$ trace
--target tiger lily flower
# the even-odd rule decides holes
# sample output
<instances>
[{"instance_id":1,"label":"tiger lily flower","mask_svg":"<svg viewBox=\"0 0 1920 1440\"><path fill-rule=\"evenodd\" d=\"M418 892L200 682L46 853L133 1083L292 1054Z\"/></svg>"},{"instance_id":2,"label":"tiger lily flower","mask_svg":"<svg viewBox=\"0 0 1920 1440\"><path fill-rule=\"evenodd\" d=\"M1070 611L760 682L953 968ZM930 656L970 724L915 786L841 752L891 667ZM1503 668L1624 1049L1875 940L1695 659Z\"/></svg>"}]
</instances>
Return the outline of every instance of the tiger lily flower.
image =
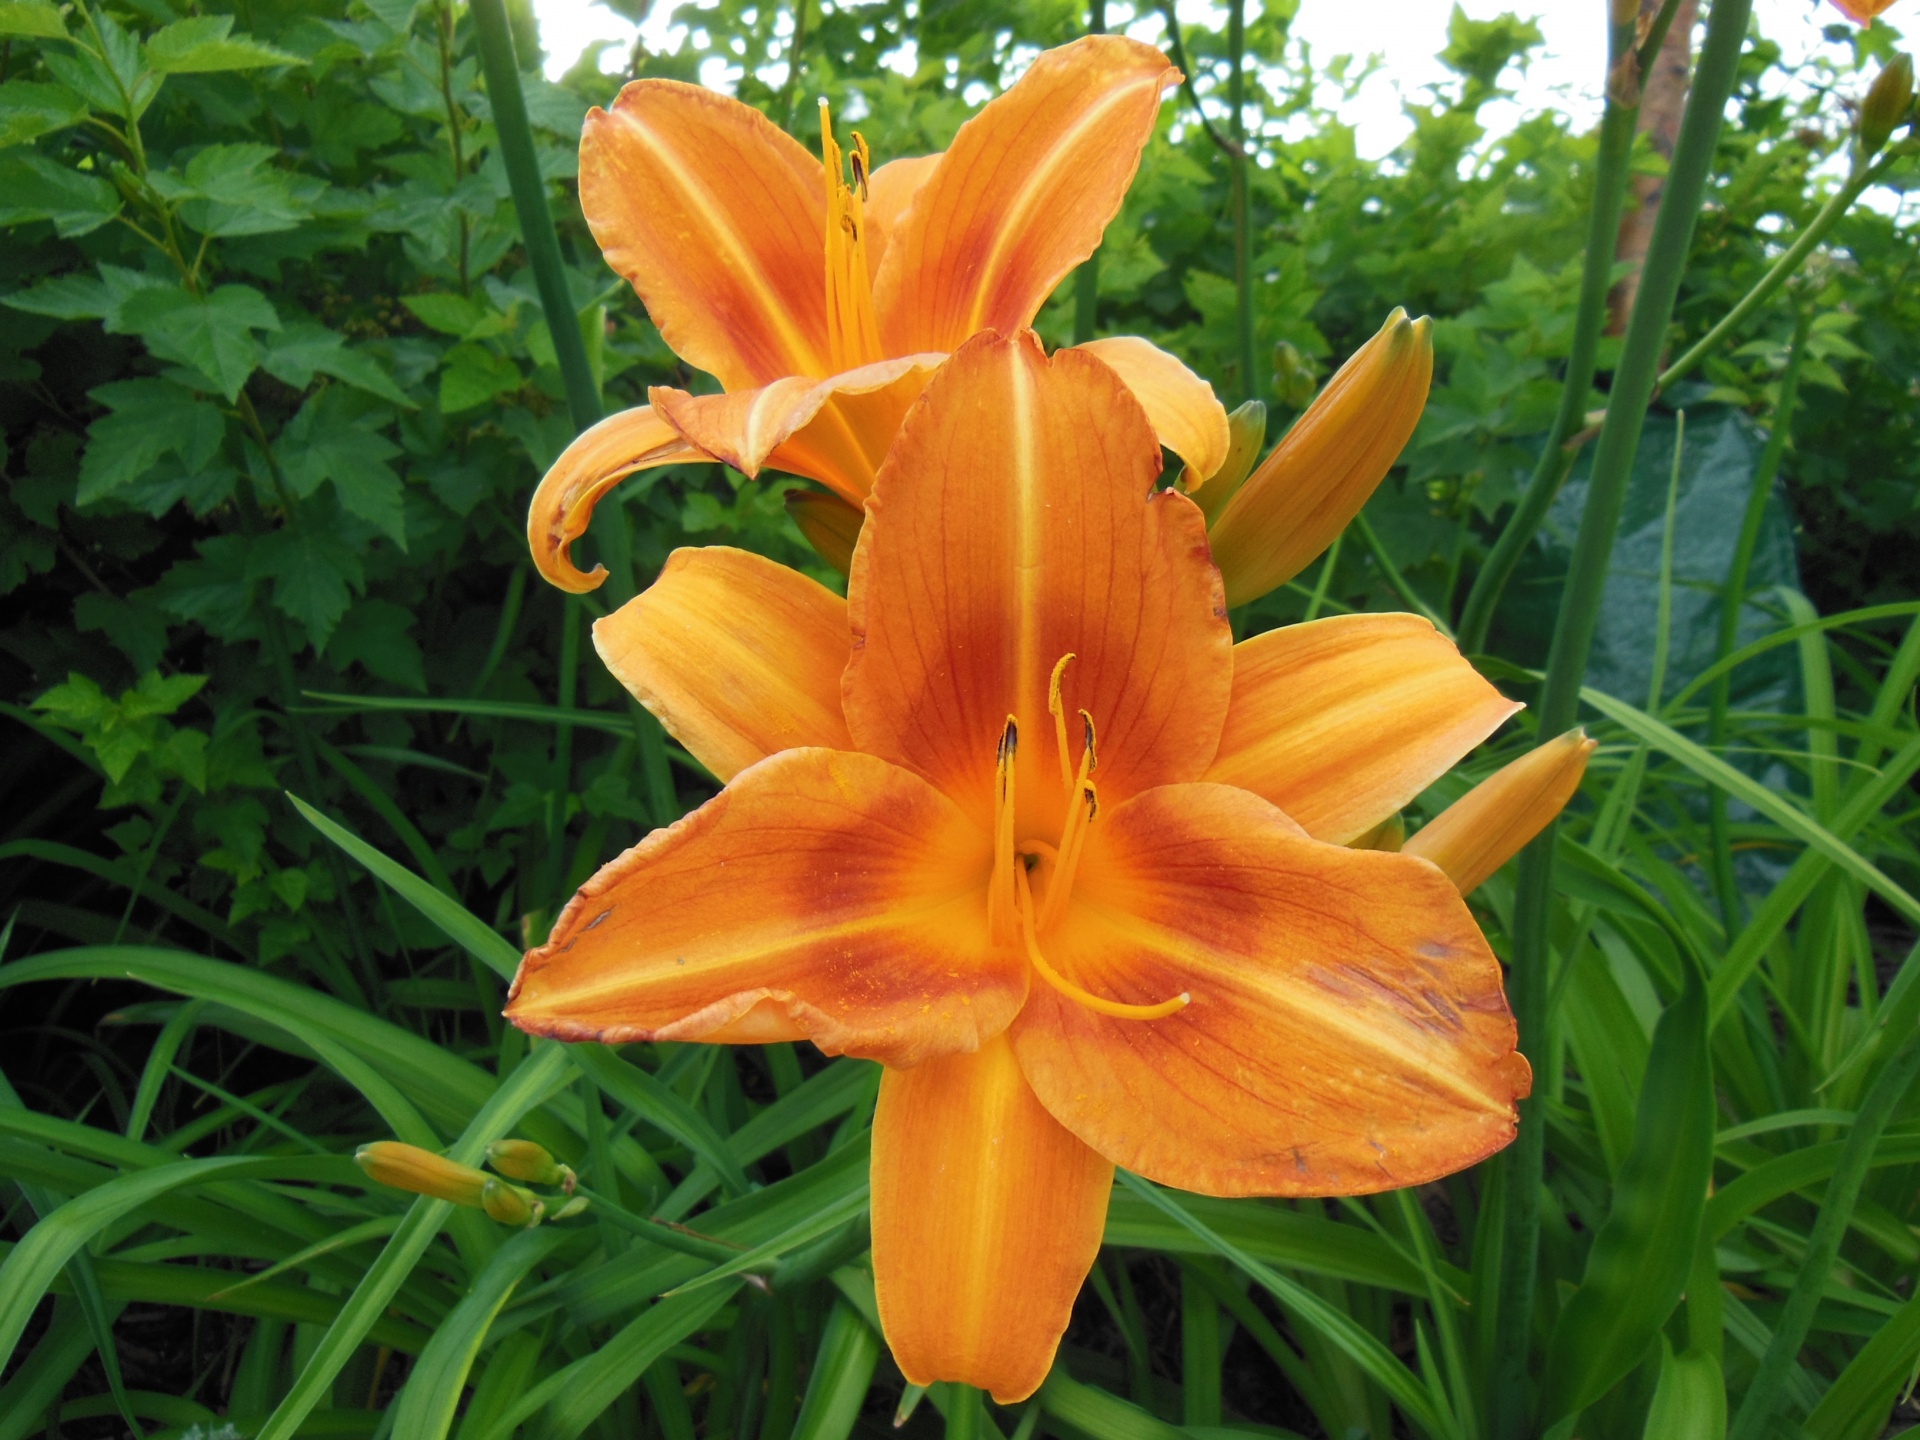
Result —
<instances>
[{"instance_id":1,"label":"tiger lily flower","mask_svg":"<svg viewBox=\"0 0 1920 1440\"><path fill-rule=\"evenodd\" d=\"M861 136L843 153L822 103L822 155L816 158L747 104L681 82L647 79L626 85L610 111L589 112L580 150L582 208L610 266L631 282L665 341L689 365L715 376L725 393L700 396L662 385L649 390L650 404L607 418L578 438L544 477L529 511L529 540L540 572L563 590L593 590L605 572L581 573L567 555L601 497L625 476L657 465L720 460L754 477L765 466L815 480L844 502L842 524L853 524L901 419L944 357L977 330L1028 326L1061 278L1092 253L1121 204L1168 87L1181 78L1157 49L1122 36L1090 36L1039 56L1018 82L963 124L947 152L874 166ZM1227 417L1209 385L1174 357L1138 337L1112 337L1083 345L1121 375L1149 416L1161 441L1204 479L1227 455Z\"/></svg>"},{"instance_id":2,"label":"tiger lily flower","mask_svg":"<svg viewBox=\"0 0 1920 1440\"><path fill-rule=\"evenodd\" d=\"M1178 491L1156 489L1161 447L1145 411L1110 366L1025 333L974 336L942 367L906 418L869 495L845 601L785 566L727 547L677 551L650 590L595 625L595 646L617 676L726 784L716 798L609 863L582 888L514 979L507 1015L525 1031L566 1040L793 1041L883 1063L872 1155L873 1260L882 1328L912 1382L962 1381L1014 1402L1042 1383L1101 1239L1115 1165L1207 1195L1335 1195L1414 1185L1469 1165L1508 1143L1529 1080L1494 958L1452 882L1425 859L1347 845L1382 824L1515 711L1427 621L1407 615L1341 616L1233 642L1200 510Z\"/></svg>"}]
</instances>

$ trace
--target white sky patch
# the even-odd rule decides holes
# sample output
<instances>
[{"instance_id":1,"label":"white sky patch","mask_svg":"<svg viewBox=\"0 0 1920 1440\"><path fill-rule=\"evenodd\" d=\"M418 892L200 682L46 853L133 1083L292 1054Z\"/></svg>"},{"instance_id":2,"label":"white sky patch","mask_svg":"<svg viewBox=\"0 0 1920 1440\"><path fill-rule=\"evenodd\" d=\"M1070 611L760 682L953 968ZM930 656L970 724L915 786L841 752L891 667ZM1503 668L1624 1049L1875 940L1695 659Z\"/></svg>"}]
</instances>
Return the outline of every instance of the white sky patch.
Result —
<instances>
[{"instance_id":1,"label":"white sky patch","mask_svg":"<svg viewBox=\"0 0 1920 1440\"><path fill-rule=\"evenodd\" d=\"M1435 57L1445 47L1452 0L1303 0L1292 33L1308 45L1319 68L1341 55L1380 59L1380 67L1351 98L1341 98L1332 84L1324 85L1322 99L1355 127L1359 155L1374 160L1394 149L1412 129L1402 106L1431 99L1432 89L1455 79ZM1485 19L1507 11L1535 18L1545 36L1526 73L1506 76L1514 98L1489 103L1480 113L1491 134L1503 134L1528 116L1552 107L1568 115L1577 131L1598 122L1605 62L1606 0L1464 0L1468 15ZM620 71L637 36L655 53L675 51L711 5L660 3L640 28L590 0L534 0L550 78L558 78L595 42L606 42L601 68ZM1844 60L1848 47L1824 40L1822 29L1842 18L1825 0L1755 0L1754 11L1763 34L1780 44L1789 63L1824 49ZM1221 20L1225 11L1208 0L1179 0L1177 11L1184 24ZM729 89L743 71L714 57L702 68L702 83ZM1143 18L1127 28L1157 40L1161 26L1144 2L1135 4ZM908 45L886 56L888 66L910 76L917 58Z\"/></svg>"}]
</instances>

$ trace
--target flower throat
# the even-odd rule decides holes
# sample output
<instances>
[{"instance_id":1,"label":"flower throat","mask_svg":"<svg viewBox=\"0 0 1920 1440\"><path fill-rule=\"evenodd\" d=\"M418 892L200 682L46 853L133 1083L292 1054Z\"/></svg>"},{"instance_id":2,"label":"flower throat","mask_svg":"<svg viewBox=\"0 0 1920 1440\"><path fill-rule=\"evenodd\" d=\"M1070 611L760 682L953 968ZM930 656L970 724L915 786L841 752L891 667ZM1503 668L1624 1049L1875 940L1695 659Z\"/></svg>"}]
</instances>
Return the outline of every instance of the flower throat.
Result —
<instances>
[{"instance_id":1,"label":"flower throat","mask_svg":"<svg viewBox=\"0 0 1920 1440\"><path fill-rule=\"evenodd\" d=\"M825 234L825 276L829 361L836 374L884 359L873 309L871 279L866 253L866 205L871 164L869 146L859 132L852 132L853 151L844 154L833 136L829 104L823 98L820 105L822 155L828 190L828 209Z\"/></svg>"},{"instance_id":2,"label":"flower throat","mask_svg":"<svg viewBox=\"0 0 1920 1440\"><path fill-rule=\"evenodd\" d=\"M1066 816L1058 847L1034 838L1016 839L1015 764L1019 741L1017 720L1009 715L997 749L992 873L989 884L989 923L996 940L1006 943L1017 936L1035 973L1063 996L1097 1013L1123 1019L1152 1020L1176 1013L1192 1001L1187 991L1156 1004L1136 1005L1096 996L1058 972L1046 959L1038 940L1064 912L1090 829L1099 811L1098 790L1092 778L1097 765L1097 737L1093 717L1084 709L1077 712L1082 726L1082 744L1077 770L1070 757L1068 721L1061 691L1062 677L1075 656L1069 652L1057 662L1050 677L1048 708L1053 718L1062 784L1067 800ZM1037 903L1029 874L1043 862L1047 867L1045 890Z\"/></svg>"}]
</instances>

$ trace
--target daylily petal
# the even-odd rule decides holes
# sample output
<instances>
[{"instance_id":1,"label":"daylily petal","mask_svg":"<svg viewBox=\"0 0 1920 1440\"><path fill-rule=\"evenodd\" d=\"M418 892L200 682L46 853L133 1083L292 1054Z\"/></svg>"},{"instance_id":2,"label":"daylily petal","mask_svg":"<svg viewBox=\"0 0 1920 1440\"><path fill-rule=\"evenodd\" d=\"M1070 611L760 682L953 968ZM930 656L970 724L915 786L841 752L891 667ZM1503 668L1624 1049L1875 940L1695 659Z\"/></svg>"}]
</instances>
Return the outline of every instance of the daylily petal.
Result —
<instances>
[{"instance_id":1,"label":"daylily petal","mask_svg":"<svg viewBox=\"0 0 1920 1440\"><path fill-rule=\"evenodd\" d=\"M1080 1287L1100 1248L1114 1167L1060 1125L1035 1098L1003 1037L990 1041L976 1054L948 1056L908 1070L885 1070L873 1126L872 1215L875 1288L883 1329L896 1361L911 1384L958 1381L990 1391L1002 1405L1025 1399L1045 1380Z\"/></svg>"},{"instance_id":2,"label":"daylily petal","mask_svg":"<svg viewBox=\"0 0 1920 1440\"><path fill-rule=\"evenodd\" d=\"M1101 997L1145 1005L1185 992L1191 1003L1161 1020L1113 1019L1037 984L1011 1035L1016 1056L1041 1102L1068 1128L1112 1161L1160 1182L1212 1195L1361 1194L1425 1182L1473 1163L1506 1145L1515 1133L1514 1101L1531 1083L1501 988L1501 970L1455 890L1434 868L1403 856L1326 845L1303 837L1285 816L1250 792L1213 784L1151 789L1102 814L1090 832L1069 912L1043 942L1050 962L1072 982Z\"/></svg>"},{"instance_id":3,"label":"daylily petal","mask_svg":"<svg viewBox=\"0 0 1920 1440\"><path fill-rule=\"evenodd\" d=\"M964 124L890 239L875 281L875 305L882 341L890 354L951 350L981 329L1014 330L1029 324L1061 278L1093 252L1118 210L1155 123L1162 92L1180 77L1157 49L1121 36L1090 36L1041 54L1015 84Z\"/></svg>"},{"instance_id":4,"label":"daylily petal","mask_svg":"<svg viewBox=\"0 0 1920 1440\"><path fill-rule=\"evenodd\" d=\"M569 545L585 533L596 503L625 477L640 470L714 458L695 447L649 405L620 412L597 423L571 443L544 476L531 502L528 518L528 543L536 568L551 584L572 593L586 593L603 583L608 572L598 564L592 572L580 572L570 559Z\"/></svg>"},{"instance_id":5,"label":"daylily petal","mask_svg":"<svg viewBox=\"0 0 1920 1440\"><path fill-rule=\"evenodd\" d=\"M1024 963L987 943L984 890L989 868L988 842L950 802L910 773L868 756L820 749L786 750L740 774L713 800L601 868L564 909L547 944L526 955L510 993L507 1016L523 1030L564 1040L710 1040L739 1038L738 1024L768 1001L827 1054L847 1053L901 1065L979 1048L1016 1014L1027 988Z\"/></svg>"},{"instance_id":6,"label":"daylily petal","mask_svg":"<svg viewBox=\"0 0 1920 1440\"><path fill-rule=\"evenodd\" d=\"M1429 319L1410 320L1396 309L1373 339L1354 354L1222 510L1211 511L1210 540L1232 607L1245 603L1284 584L1326 549L1366 503L1401 452L1420 419L1429 391L1432 368L1431 325Z\"/></svg>"},{"instance_id":7,"label":"daylily petal","mask_svg":"<svg viewBox=\"0 0 1920 1440\"><path fill-rule=\"evenodd\" d=\"M657 409L691 444L753 477L765 465L819 481L857 506L863 500L900 422L945 356L916 355L877 362L821 380L798 376L784 378L762 388L699 396L667 387L653 387L648 394Z\"/></svg>"},{"instance_id":8,"label":"daylily petal","mask_svg":"<svg viewBox=\"0 0 1920 1440\"><path fill-rule=\"evenodd\" d=\"M1362 614L1329 618L1268 631L1235 646L1232 698L1217 753L1205 779L1248 789L1273 802L1317 839L1343 844L1366 832L1409 802L1523 706L1504 698L1423 618L1402 614Z\"/></svg>"},{"instance_id":9,"label":"daylily petal","mask_svg":"<svg viewBox=\"0 0 1920 1440\"><path fill-rule=\"evenodd\" d=\"M691 364L716 376L727 389L750 388L793 374L826 374L825 248L826 189L822 163L755 109L729 97L677 81L646 79L625 86L610 111L590 110L582 134L579 185L583 211L609 266L631 282L668 345Z\"/></svg>"},{"instance_id":10,"label":"daylily petal","mask_svg":"<svg viewBox=\"0 0 1920 1440\"><path fill-rule=\"evenodd\" d=\"M1580 785L1589 755L1598 744L1577 727L1528 752L1479 784L1417 832L1403 847L1403 853L1420 856L1439 867L1465 896L1475 890L1557 816Z\"/></svg>"},{"instance_id":11,"label":"daylily petal","mask_svg":"<svg viewBox=\"0 0 1920 1440\"><path fill-rule=\"evenodd\" d=\"M798 747L851 748L838 694L849 647L845 600L798 572L751 552L725 547L675 550L649 589L593 626L593 644L610 671L722 782L773 753Z\"/></svg>"},{"instance_id":12,"label":"daylily petal","mask_svg":"<svg viewBox=\"0 0 1920 1440\"><path fill-rule=\"evenodd\" d=\"M1168 780L1197 779L1213 754L1230 686L1230 638L1198 511L1183 495L1151 489L1160 469L1159 448L1141 410L1110 367L1069 348L1048 359L1032 333L978 336L947 362L901 428L869 502L849 587L853 653L843 684L843 702L856 746L920 772L985 824L993 811L994 755L1009 713L1019 722L1018 783L1020 813L1065 802L1048 695L1050 674L1063 654L1077 656L1063 676L1066 711L1087 710L1098 728L1099 794L1113 798ZM1069 747L1077 762L1080 725L1074 722Z\"/></svg>"},{"instance_id":13,"label":"daylily petal","mask_svg":"<svg viewBox=\"0 0 1920 1440\"><path fill-rule=\"evenodd\" d=\"M1179 456L1193 473L1203 478L1212 475L1226 459L1232 439L1227 414L1209 383L1174 356L1139 337L1110 337L1082 343L1072 348L1092 354L1117 372L1146 412L1161 445Z\"/></svg>"},{"instance_id":14,"label":"daylily petal","mask_svg":"<svg viewBox=\"0 0 1920 1440\"><path fill-rule=\"evenodd\" d=\"M871 173L865 207L868 232L865 246L870 274L877 275L886 248L920 189L932 175L943 156L937 153L933 155L897 158L879 166Z\"/></svg>"}]
</instances>

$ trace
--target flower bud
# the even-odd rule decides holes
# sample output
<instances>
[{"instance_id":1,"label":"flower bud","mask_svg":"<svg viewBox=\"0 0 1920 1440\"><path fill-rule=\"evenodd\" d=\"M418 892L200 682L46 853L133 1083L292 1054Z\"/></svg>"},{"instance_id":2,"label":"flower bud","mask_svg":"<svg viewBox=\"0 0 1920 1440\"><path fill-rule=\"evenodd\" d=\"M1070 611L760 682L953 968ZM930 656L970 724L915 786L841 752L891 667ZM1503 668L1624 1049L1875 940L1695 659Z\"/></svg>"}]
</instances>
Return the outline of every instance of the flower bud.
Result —
<instances>
[{"instance_id":1,"label":"flower bud","mask_svg":"<svg viewBox=\"0 0 1920 1440\"><path fill-rule=\"evenodd\" d=\"M1226 457L1211 477L1197 477L1190 466L1183 469L1178 487L1197 504L1210 524L1243 485L1264 447L1267 411L1264 403L1251 399L1228 415L1229 444Z\"/></svg>"},{"instance_id":2,"label":"flower bud","mask_svg":"<svg viewBox=\"0 0 1920 1440\"><path fill-rule=\"evenodd\" d=\"M549 1217L550 1222L570 1219L586 1211L590 1203L588 1197L583 1195L575 1195Z\"/></svg>"},{"instance_id":3,"label":"flower bud","mask_svg":"<svg viewBox=\"0 0 1920 1440\"><path fill-rule=\"evenodd\" d=\"M1241 605L1284 584L1322 552L1362 508L1410 438L1424 406L1432 375L1431 321L1409 319L1397 308L1380 331L1341 368L1315 401L1219 513L1208 534L1214 559L1223 576L1228 606Z\"/></svg>"},{"instance_id":4,"label":"flower bud","mask_svg":"<svg viewBox=\"0 0 1920 1440\"><path fill-rule=\"evenodd\" d=\"M1895 0L1833 0L1835 7L1857 24L1867 26L1881 13L1891 7Z\"/></svg>"},{"instance_id":5,"label":"flower bud","mask_svg":"<svg viewBox=\"0 0 1920 1440\"><path fill-rule=\"evenodd\" d=\"M529 1191L506 1183L496 1178L487 1178L482 1191L481 1207L489 1217L499 1223L523 1227L530 1227L538 1224L544 1213L544 1204Z\"/></svg>"},{"instance_id":6,"label":"flower bud","mask_svg":"<svg viewBox=\"0 0 1920 1440\"><path fill-rule=\"evenodd\" d=\"M1907 120L1914 96L1913 66L1911 57L1898 52L1877 74L1860 109L1857 127L1862 158L1871 158L1883 148L1895 130Z\"/></svg>"},{"instance_id":7,"label":"flower bud","mask_svg":"<svg viewBox=\"0 0 1920 1440\"><path fill-rule=\"evenodd\" d=\"M1423 857L1439 867L1465 896L1475 890L1558 815L1580 784L1589 756L1597 745L1578 727L1540 746L1495 773L1423 827L1403 847L1403 853Z\"/></svg>"},{"instance_id":8,"label":"flower bud","mask_svg":"<svg viewBox=\"0 0 1920 1440\"><path fill-rule=\"evenodd\" d=\"M379 1184L472 1208L481 1208L484 1188L492 1181L485 1173L416 1146L395 1141L380 1141L361 1146L354 1155L355 1162L373 1180Z\"/></svg>"},{"instance_id":9,"label":"flower bud","mask_svg":"<svg viewBox=\"0 0 1920 1440\"><path fill-rule=\"evenodd\" d=\"M511 1179L531 1184L561 1187L570 1195L577 1182L575 1171L559 1162L543 1147L532 1141L513 1139L503 1139L490 1143L487 1152L488 1164L495 1170Z\"/></svg>"},{"instance_id":10,"label":"flower bud","mask_svg":"<svg viewBox=\"0 0 1920 1440\"><path fill-rule=\"evenodd\" d=\"M790 489L784 496L787 511L802 535L819 555L843 575L850 575L853 552L864 521L864 512L838 497L821 491Z\"/></svg>"}]
</instances>

